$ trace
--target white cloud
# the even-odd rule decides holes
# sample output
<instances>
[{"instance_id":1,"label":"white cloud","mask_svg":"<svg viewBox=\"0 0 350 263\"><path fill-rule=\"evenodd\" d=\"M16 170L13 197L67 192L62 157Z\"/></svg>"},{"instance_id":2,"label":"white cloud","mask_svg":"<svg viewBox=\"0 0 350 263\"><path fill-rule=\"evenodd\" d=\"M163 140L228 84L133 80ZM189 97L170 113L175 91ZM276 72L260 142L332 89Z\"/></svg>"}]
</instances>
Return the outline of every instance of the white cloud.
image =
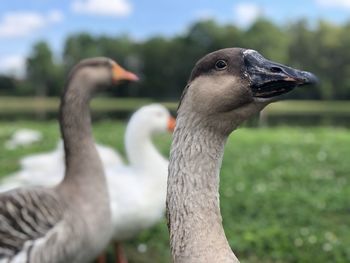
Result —
<instances>
[{"instance_id":1,"label":"white cloud","mask_svg":"<svg viewBox=\"0 0 350 263\"><path fill-rule=\"evenodd\" d=\"M238 3L234 8L234 15L235 21L239 26L246 27L253 23L258 17L262 15L262 9L257 5L253 3L248 3L244 2L246 3Z\"/></svg>"},{"instance_id":2,"label":"white cloud","mask_svg":"<svg viewBox=\"0 0 350 263\"><path fill-rule=\"evenodd\" d=\"M71 7L74 12L79 13L85 14L105 16L109 16L122 17L130 15L132 11L132 6L128 0L76 0L72 3Z\"/></svg>"},{"instance_id":3,"label":"white cloud","mask_svg":"<svg viewBox=\"0 0 350 263\"><path fill-rule=\"evenodd\" d=\"M345 8L346 8L350 9L350 1L348 0L316 0L316 3L320 5L320 6L327 7Z\"/></svg>"},{"instance_id":4,"label":"white cloud","mask_svg":"<svg viewBox=\"0 0 350 263\"><path fill-rule=\"evenodd\" d=\"M63 21L64 17L62 12L58 10L53 10L49 12L47 16L47 20L52 23L58 23Z\"/></svg>"},{"instance_id":5,"label":"white cloud","mask_svg":"<svg viewBox=\"0 0 350 263\"><path fill-rule=\"evenodd\" d=\"M15 55L11 55L1 56L0 59L1 60L0 67L0 73L13 75L19 77L23 77L25 74L25 65L26 61L25 56L24 56L16 54Z\"/></svg>"},{"instance_id":6,"label":"white cloud","mask_svg":"<svg viewBox=\"0 0 350 263\"><path fill-rule=\"evenodd\" d=\"M63 15L60 11L54 10L45 15L40 14L35 12L11 12L4 14L0 21L0 38L8 38L21 37L29 35L36 31L45 27L49 24L61 22L63 19Z\"/></svg>"}]
</instances>

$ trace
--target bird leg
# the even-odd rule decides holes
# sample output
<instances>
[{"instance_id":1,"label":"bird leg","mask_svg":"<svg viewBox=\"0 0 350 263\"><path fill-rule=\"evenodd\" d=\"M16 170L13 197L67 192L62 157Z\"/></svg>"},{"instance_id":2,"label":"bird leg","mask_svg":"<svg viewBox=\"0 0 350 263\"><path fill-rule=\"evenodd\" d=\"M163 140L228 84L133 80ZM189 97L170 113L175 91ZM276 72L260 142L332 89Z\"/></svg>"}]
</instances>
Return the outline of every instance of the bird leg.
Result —
<instances>
[{"instance_id":1,"label":"bird leg","mask_svg":"<svg viewBox=\"0 0 350 263\"><path fill-rule=\"evenodd\" d=\"M116 263L128 263L124 250L122 246L119 242L114 242L115 255L116 259Z\"/></svg>"},{"instance_id":2,"label":"bird leg","mask_svg":"<svg viewBox=\"0 0 350 263\"><path fill-rule=\"evenodd\" d=\"M104 253L100 255L97 260L97 263L106 263L107 261L106 260L106 256Z\"/></svg>"}]
</instances>

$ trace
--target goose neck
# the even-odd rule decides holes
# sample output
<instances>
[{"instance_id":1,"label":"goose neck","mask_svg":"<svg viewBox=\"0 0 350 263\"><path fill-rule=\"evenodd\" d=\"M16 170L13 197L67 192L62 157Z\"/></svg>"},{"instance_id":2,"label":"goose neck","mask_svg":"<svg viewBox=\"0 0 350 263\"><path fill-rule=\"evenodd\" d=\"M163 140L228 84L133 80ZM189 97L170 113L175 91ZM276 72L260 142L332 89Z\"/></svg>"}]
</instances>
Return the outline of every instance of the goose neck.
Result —
<instances>
[{"instance_id":1,"label":"goose neck","mask_svg":"<svg viewBox=\"0 0 350 263\"><path fill-rule=\"evenodd\" d=\"M141 168L141 169L149 167L151 165L153 166L160 163L160 162L165 161L163 157L156 148L152 141L151 132L146 129L142 130L143 129L137 129L129 126L126 131L126 136L125 140L126 146L126 152L129 162L132 166Z\"/></svg>"},{"instance_id":2,"label":"goose neck","mask_svg":"<svg viewBox=\"0 0 350 263\"><path fill-rule=\"evenodd\" d=\"M104 184L104 173L100 158L95 147L91 125L91 120L89 106L91 95L95 88L92 82L87 79L75 78L73 77L66 88L62 98L60 109L60 126L64 144L66 171L63 183L69 182L70 186L82 185L86 186L95 184L93 186L103 188ZM97 191L98 189L93 190Z\"/></svg>"},{"instance_id":3,"label":"goose neck","mask_svg":"<svg viewBox=\"0 0 350 263\"><path fill-rule=\"evenodd\" d=\"M175 263L206 262L237 262L236 258L232 252L226 238L223 228L219 200L219 173L223 155L224 147L227 136L217 132L203 121L196 119L195 115L187 114L178 116L176 129L174 134L170 157L167 198L167 212L170 231L170 238L172 255Z\"/></svg>"}]
</instances>

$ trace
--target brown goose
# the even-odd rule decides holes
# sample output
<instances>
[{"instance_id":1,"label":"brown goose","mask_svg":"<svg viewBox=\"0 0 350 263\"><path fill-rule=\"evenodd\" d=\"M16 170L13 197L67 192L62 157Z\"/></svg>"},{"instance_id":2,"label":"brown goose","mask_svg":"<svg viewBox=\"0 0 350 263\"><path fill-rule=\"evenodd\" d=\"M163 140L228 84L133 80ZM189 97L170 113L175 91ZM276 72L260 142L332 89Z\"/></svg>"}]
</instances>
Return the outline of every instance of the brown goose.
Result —
<instances>
[{"instance_id":1,"label":"brown goose","mask_svg":"<svg viewBox=\"0 0 350 263\"><path fill-rule=\"evenodd\" d=\"M196 63L179 105L170 158L167 197L167 213L172 257L175 263L203 263L214 262L227 263L238 262L227 241L222 225L219 202L219 174L225 143L230 133L245 120L257 113L280 95L285 93L298 86L316 82L316 77L310 73L298 70L267 60L256 51L237 48L229 48L210 53Z\"/></svg>"},{"instance_id":2,"label":"brown goose","mask_svg":"<svg viewBox=\"0 0 350 263\"><path fill-rule=\"evenodd\" d=\"M35 263L54 262L60 263L67 262L88 262L94 259L108 243L112 232L109 199L104 173L100 158L96 150L92 134L89 107L89 102L93 92L98 91L103 87L124 80L137 80L136 75L125 70L109 58L94 58L81 61L71 72L61 101L60 112L60 126L64 142L66 170L64 179L60 184L52 188L37 187L27 188L20 188L0 194L0 262L13 263L31 262Z\"/></svg>"}]
</instances>

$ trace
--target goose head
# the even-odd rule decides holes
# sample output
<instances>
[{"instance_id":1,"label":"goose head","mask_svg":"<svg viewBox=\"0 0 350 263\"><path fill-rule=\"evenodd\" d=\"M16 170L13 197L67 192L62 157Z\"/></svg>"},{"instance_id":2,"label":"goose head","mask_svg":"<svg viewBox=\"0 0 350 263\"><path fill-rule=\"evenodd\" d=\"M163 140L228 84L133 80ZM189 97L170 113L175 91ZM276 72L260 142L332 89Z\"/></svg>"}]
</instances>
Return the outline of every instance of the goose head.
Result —
<instances>
[{"instance_id":1,"label":"goose head","mask_svg":"<svg viewBox=\"0 0 350 263\"><path fill-rule=\"evenodd\" d=\"M169 131L172 132L175 127L175 120L164 106L159 104L151 104L146 106L141 107L137 112L135 112L131 118L128 126L134 127L139 133L143 132L151 135L162 133Z\"/></svg>"},{"instance_id":2,"label":"goose head","mask_svg":"<svg viewBox=\"0 0 350 263\"><path fill-rule=\"evenodd\" d=\"M126 70L110 58L102 57L96 57L92 58L85 59L79 62L72 70L69 77L68 82L73 82L78 79L81 84L86 84L85 87L102 87L109 86L113 84L117 84L123 81L137 81L138 77L133 73Z\"/></svg>"},{"instance_id":3,"label":"goose head","mask_svg":"<svg viewBox=\"0 0 350 263\"><path fill-rule=\"evenodd\" d=\"M169 131L173 131L175 124L175 119L170 114L168 110L163 106L159 104L149 104L151 105L144 106L137 110L132 116L128 123L125 134L125 140L126 152L129 162L132 166L147 170L156 168L157 172L153 175L160 175L164 178L166 178L161 171L163 166L167 167L167 162L152 142L152 137L157 134Z\"/></svg>"},{"instance_id":4,"label":"goose head","mask_svg":"<svg viewBox=\"0 0 350 263\"><path fill-rule=\"evenodd\" d=\"M199 124L203 124L217 130L218 129L225 133L229 133L241 123L252 115L257 113L271 102L277 100L281 95L289 92L297 87L317 82L317 78L313 74L270 61L254 50L238 48L228 48L213 52L205 56L197 62L191 74L188 84L183 93L178 112L179 117L190 113L195 114ZM178 118L179 125L182 118Z\"/></svg>"}]
</instances>

